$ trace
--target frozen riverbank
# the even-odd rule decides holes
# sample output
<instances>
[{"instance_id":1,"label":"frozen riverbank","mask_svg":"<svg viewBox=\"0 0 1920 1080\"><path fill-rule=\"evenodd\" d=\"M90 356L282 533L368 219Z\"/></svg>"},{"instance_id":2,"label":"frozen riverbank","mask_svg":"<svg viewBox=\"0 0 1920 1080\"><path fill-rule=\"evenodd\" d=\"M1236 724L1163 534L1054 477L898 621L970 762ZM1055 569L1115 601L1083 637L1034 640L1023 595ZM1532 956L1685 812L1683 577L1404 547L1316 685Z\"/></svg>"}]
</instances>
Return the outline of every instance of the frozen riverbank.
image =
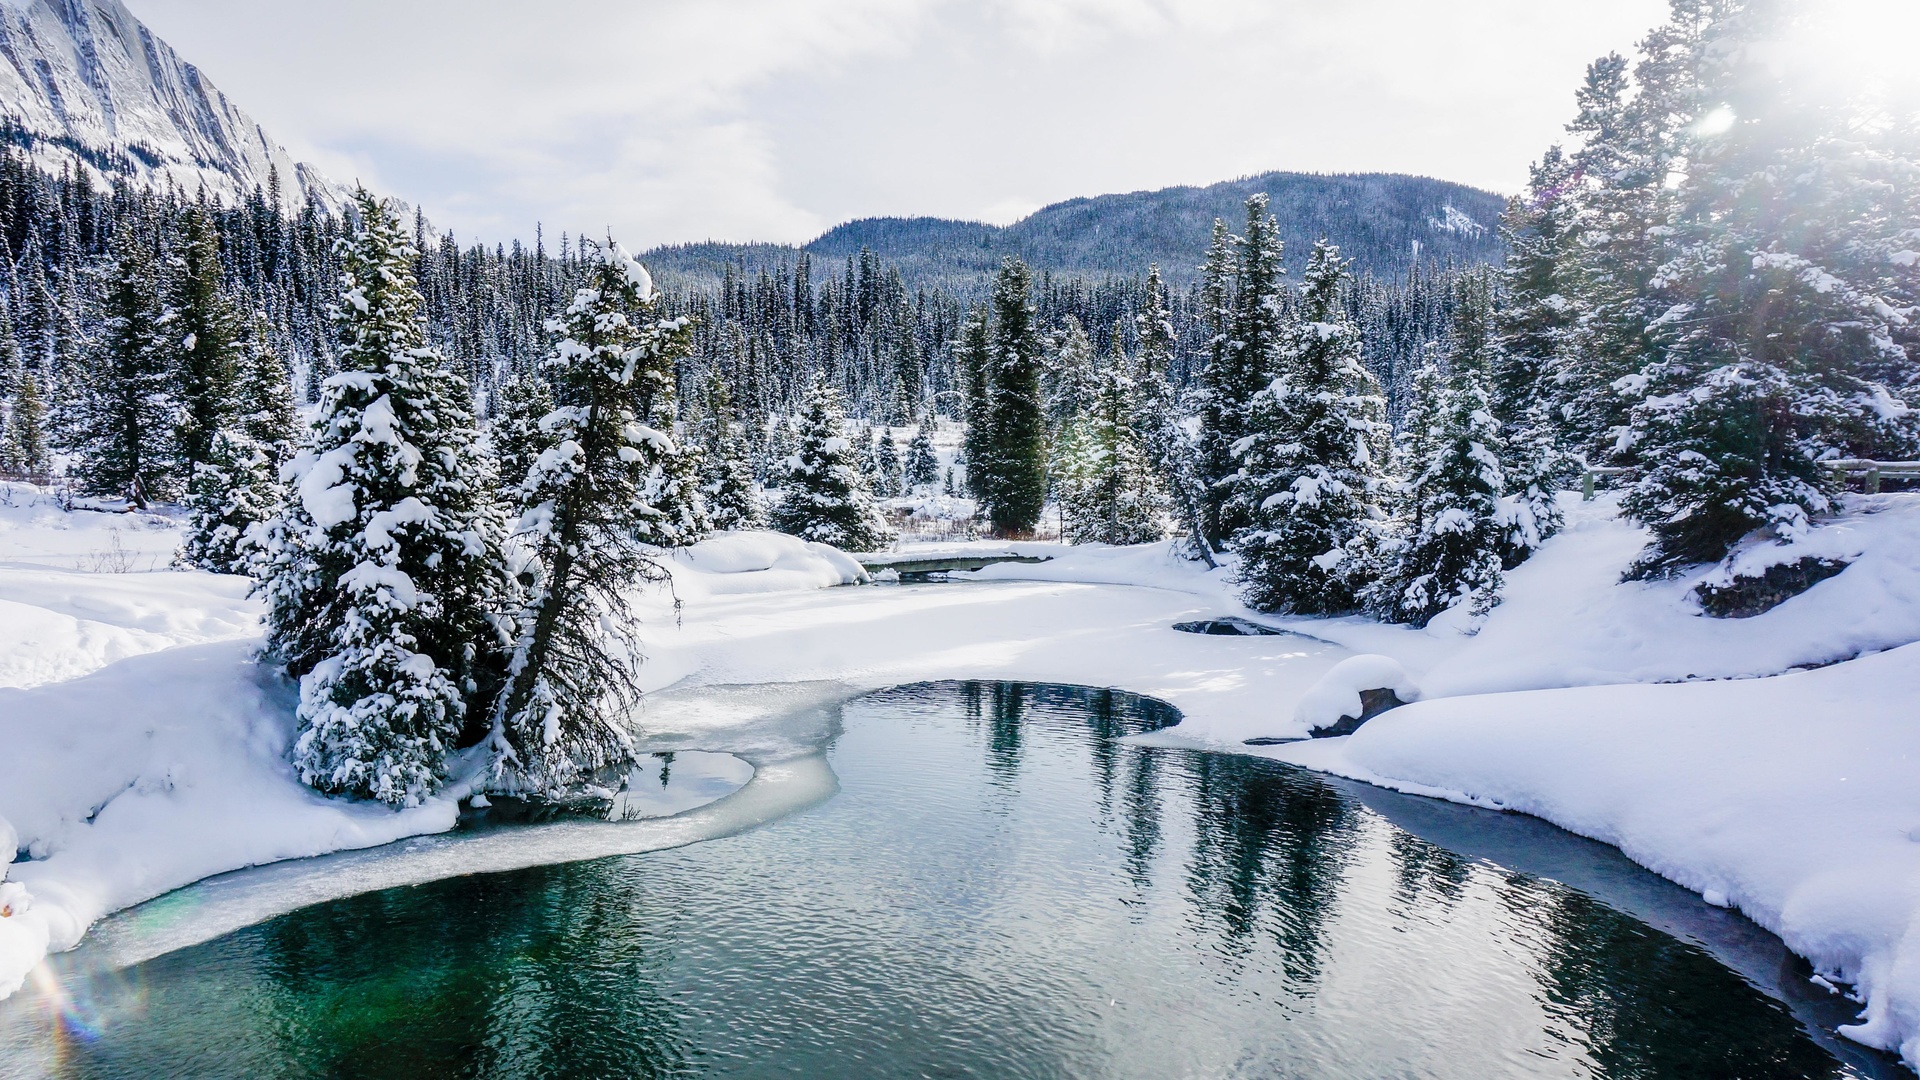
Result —
<instances>
[{"instance_id":1,"label":"frozen riverbank","mask_svg":"<svg viewBox=\"0 0 1920 1080\"><path fill-rule=\"evenodd\" d=\"M1512 577L1508 600L1474 637L1443 626L1420 632L1353 619L1280 621L1303 636L1206 637L1172 631L1173 623L1245 613L1233 599L1229 574L1177 560L1165 545L1120 549L1042 547L1052 562L995 566L965 584L824 589L860 575L844 558L765 535L723 537L675 563L677 613L666 591L648 600L646 684L654 690L827 680L854 690L946 677L1112 685L1172 702L1186 718L1170 735L1196 745L1268 754L1406 790L1519 809L1621 847L1637 861L1770 927L1835 980L1856 984L1868 1011L1855 1037L1920 1061L1920 947L1908 942L1920 899L1920 809L1912 767L1920 747L1902 714L1920 659L1911 649L1845 660L1920 639L1920 498L1889 495L1808 540L1856 565L1760 618L1710 621L1690 605L1691 580L1620 586L1617 574L1640 540L1605 504L1575 505L1573 527ZM456 806L445 798L404 815L317 798L294 782L281 757L291 720L286 690L246 662L258 619L237 581L198 574L99 575L61 568L59 546L42 527L13 529L41 546L30 566L0 553L0 600L42 613L0 632L0 672L20 672L0 696L0 817L12 822L31 860L11 868L33 906L0 923L0 987L15 985L46 948L68 948L98 916L219 871L450 829ZM1304 735L1293 707L1330 667L1356 652L1389 654L1415 674L1428 699L1341 740L1254 749L1244 739ZM1834 663L1819 672L1763 678L1799 665ZM1688 677L1742 681L1649 685Z\"/></svg>"}]
</instances>

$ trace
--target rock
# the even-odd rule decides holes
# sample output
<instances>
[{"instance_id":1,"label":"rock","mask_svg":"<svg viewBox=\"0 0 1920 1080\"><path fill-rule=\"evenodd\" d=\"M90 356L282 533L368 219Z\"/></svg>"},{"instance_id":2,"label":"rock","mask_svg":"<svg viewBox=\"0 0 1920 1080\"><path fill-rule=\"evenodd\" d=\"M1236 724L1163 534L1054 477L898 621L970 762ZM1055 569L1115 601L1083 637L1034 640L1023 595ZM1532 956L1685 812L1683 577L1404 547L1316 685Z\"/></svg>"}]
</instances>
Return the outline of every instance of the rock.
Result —
<instances>
[{"instance_id":1,"label":"rock","mask_svg":"<svg viewBox=\"0 0 1920 1080\"><path fill-rule=\"evenodd\" d=\"M1760 615L1846 569L1849 563L1809 556L1792 563L1781 563L1770 566L1759 576L1733 576L1705 582L1696 587L1695 594L1707 615L1718 618L1746 618Z\"/></svg>"},{"instance_id":2,"label":"rock","mask_svg":"<svg viewBox=\"0 0 1920 1080\"><path fill-rule=\"evenodd\" d=\"M1367 721L1380 714L1405 704L1392 689L1380 688L1359 691L1361 707L1359 716L1342 715L1333 724L1314 728L1310 734L1315 738L1327 738L1351 734Z\"/></svg>"}]
</instances>

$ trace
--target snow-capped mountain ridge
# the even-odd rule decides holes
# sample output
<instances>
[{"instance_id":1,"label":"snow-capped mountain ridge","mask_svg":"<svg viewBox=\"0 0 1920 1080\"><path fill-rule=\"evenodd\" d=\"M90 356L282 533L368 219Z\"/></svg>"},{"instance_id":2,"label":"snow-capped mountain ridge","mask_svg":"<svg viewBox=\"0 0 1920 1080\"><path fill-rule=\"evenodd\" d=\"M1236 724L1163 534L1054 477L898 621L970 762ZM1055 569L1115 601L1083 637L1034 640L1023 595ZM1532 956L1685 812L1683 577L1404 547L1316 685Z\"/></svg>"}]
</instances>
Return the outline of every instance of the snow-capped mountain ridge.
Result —
<instances>
[{"instance_id":1,"label":"snow-capped mountain ridge","mask_svg":"<svg viewBox=\"0 0 1920 1080\"><path fill-rule=\"evenodd\" d=\"M312 191L330 208L340 204L339 190L310 165L296 162L259 124L142 23L118 0L0 0L0 120L12 124L11 136L40 166L56 171L74 163L100 180L122 175L138 184L163 187L171 183L192 194L204 186L210 194L232 203L279 173L284 205L295 210Z\"/></svg>"}]
</instances>

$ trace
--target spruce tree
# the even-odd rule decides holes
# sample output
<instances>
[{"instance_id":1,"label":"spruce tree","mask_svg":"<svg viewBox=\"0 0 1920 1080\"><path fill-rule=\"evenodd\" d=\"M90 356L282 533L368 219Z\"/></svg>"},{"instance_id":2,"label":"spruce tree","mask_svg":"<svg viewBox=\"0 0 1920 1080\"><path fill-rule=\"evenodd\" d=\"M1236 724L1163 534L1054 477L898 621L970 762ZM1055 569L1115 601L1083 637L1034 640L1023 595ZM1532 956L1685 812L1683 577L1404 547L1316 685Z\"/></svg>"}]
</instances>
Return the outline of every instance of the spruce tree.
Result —
<instances>
[{"instance_id":1,"label":"spruce tree","mask_svg":"<svg viewBox=\"0 0 1920 1080\"><path fill-rule=\"evenodd\" d=\"M210 461L213 440L234 409L242 321L223 291L220 236L206 210L196 207L188 211L166 277L166 308L160 320L178 408L176 478L190 483L197 466Z\"/></svg>"},{"instance_id":2,"label":"spruce tree","mask_svg":"<svg viewBox=\"0 0 1920 1080\"><path fill-rule=\"evenodd\" d=\"M1056 429L1072 423L1091 412L1100 382L1092 342L1077 316L1068 315L1062 329L1052 336L1046 364L1048 418Z\"/></svg>"},{"instance_id":3,"label":"spruce tree","mask_svg":"<svg viewBox=\"0 0 1920 1080\"><path fill-rule=\"evenodd\" d=\"M160 325L161 307L155 258L148 244L125 225L115 237L103 310L102 332L89 359L87 378L76 390L75 431L80 457L80 484L87 492L123 497L140 509L173 494L169 473L171 403Z\"/></svg>"},{"instance_id":4,"label":"spruce tree","mask_svg":"<svg viewBox=\"0 0 1920 1080\"><path fill-rule=\"evenodd\" d=\"M687 352L690 328L685 320L662 318L647 271L616 246L582 242L582 282L569 305L547 324L554 340L544 367L557 406L537 427L543 446L517 489L521 513L513 535L526 557L521 572L525 598L511 620L513 639L508 678L495 704L493 731L503 785L547 796L560 795L602 770L630 765L633 745L622 720L639 700L637 624L628 599L635 584L666 578L650 544L658 541L663 513L652 501L663 463L682 456L670 432L647 421L670 390L675 362Z\"/></svg>"},{"instance_id":5,"label":"spruce tree","mask_svg":"<svg viewBox=\"0 0 1920 1080\"><path fill-rule=\"evenodd\" d=\"M44 483L50 479L52 464L49 449L47 409L39 389L39 379L33 371L27 370L21 374L12 408L5 447L0 447L6 458L8 470L33 482Z\"/></svg>"},{"instance_id":6,"label":"spruce tree","mask_svg":"<svg viewBox=\"0 0 1920 1080\"><path fill-rule=\"evenodd\" d=\"M706 425L703 435L705 472L703 490L714 528L720 530L748 530L764 528L766 524L766 507L755 486L750 452L744 438L736 432L731 399L724 379L716 369L709 380Z\"/></svg>"},{"instance_id":7,"label":"spruce tree","mask_svg":"<svg viewBox=\"0 0 1920 1080\"><path fill-rule=\"evenodd\" d=\"M1236 487L1244 478L1240 470L1240 448L1249 431L1251 401L1273 379L1275 350L1279 347L1284 315L1284 271L1277 219L1268 212L1268 196L1259 193L1248 199L1246 234L1239 239L1232 263L1236 279L1223 340L1201 377L1201 464L1213 540L1228 537L1251 522L1248 499L1236 497Z\"/></svg>"},{"instance_id":8,"label":"spruce tree","mask_svg":"<svg viewBox=\"0 0 1920 1080\"><path fill-rule=\"evenodd\" d=\"M874 449L875 483L875 493L885 499L901 494L901 467L899 453L890 429L882 428Z\"/></svg>"},{"instance_id":9,"label":"spruce tree","mask_svg":"<svg viewBox=\"0 0 1920 1080\"><path fill-rule=\"evenodd\" d=\"M294 491L265 533L261 588L268 602L268 645L300 680L299 731L291 754L299 777L317 789L403 805L418 804L441 784L447 755L462 741L470 702L491 700L503 647L493 615L501 609L506 585L500 553L500 527L474 459L476 435L466 388L425 342L412 248L393 206L356 191L357 229L343 248L340 301L334 312L341 370L324 382L315 425L289 469Z\"/></svg>"},{"instance_id":10,"label":"spruce tree","mask_svg":"<svg viewBox=\"0 0 1920 1080\"><path fill-rule=\"evenodd\" d=\"M286 496L278 474L292 456L297 421L288 369L267 337L264 317L256 320L254 336L246 344L235 402L245 411L216 433L208 461L197 467L188 492L189 518L179 562L218 573L251 573L263 536L255 531L273 517Z\"/></svg>"},{"instance_id":11,"label":"spruce tree","mask_svg":"<svg viewBox=\"0 0 1920 1080\"><path fill-rule=\"evenodd\" d=\"M501 479L508 487L506 494L510 504L517 503L518 483L528 475L538 455L550 442L540 428L540 422L554 411L552 391L544 377L529 372L509 379L498 388L494 404L494 414L489 433L489 444Z\"/></svg>"},{"instance_id":12,"label":"spruce tree","mask_svg":"<svg viewBox=\"0 0 1920 1080\"><path fill-rule=\"evenodd\" d=\"M960 456L964 460L966 487L971 496L984 506L987 492L997 490L997 464L991 443L991 371L989 361L988 316L984 307L973 311L961 329L955 348L955 363L964 403L963 420L965 424Z\"/></svg>"},{"instance_id":13,"label":"spruce tree","mask_svg":"<svg viewBox=\"0 0 1920 1080\"><path fill-rule=\"evenodd\" d=\"M1453 607L1464 606L1473 618L1483 617L1498 601L1503 582L1502 559L1509 535L1501 497L1507 484L1501 469L1500 427L1492 414L1481 368L1464 360L1456 348L1453 376L1445 380L1431 366L1416 376L1414 409L1410 416L1404 463L1409 472L1400 501L1407 516L1398 523L1404 535L1383 578L1366 588L1367 606L1382 618L1424 627L1433 617Z\"/></svg>"},{"instance_id":14,"label":"spruce tree","mask_svg":"<svg viewBox=\"0 0 1920 1080\"><path fill-rule=\"evenodd\" d=\"M1347 562L1364 523L1376 517L1386 440L1385 403L1378 385L1361 360L1358 328L1348 317L1341 293L1347 275L1336 248L1322 240L1314 249L1300 289L1297 317L1283 327L1275 353L1277 377L1255 396L1248 413L1249 432L1238 456L1246 479L1236 490L1234 512L1249 522L1233 537L1244 599L1252 607L1310 615L1351 610L1362 577Z\"/></svg>"},{"instance_id":15,"label":"spruce tree","mask_svg":"<svg viewBox=\"0 0 1920 1080\"><path fill-rule=\"evenodd\" d=\"M1638 471L1622 506L1649 527L1655 540L1634 571L1645 576L1720 557L1754 529L1791 536L1832 506L1840 483L1821 458L1906 458L1917 450L1915 412L1892 394L1911 372L1911 310L1911 274L1904 288L1891 255L1912 235L1912 175L1920 155L1898 143L1892 116L1857 112L1859 105L1805 92L1777 74L1766 54L1801 36L1811 15L1790 5L1758 3L1721 8L1691 0L1676 5L1675 20L1651 36L1640 72L1640 94L1656 96L1670 83L1690 95L1667 119L1686 173L1671 189L1663 258L1650 273L1649 300L1680 303L1648 328L1660 348L1637 382L1627 437Z\"/></svg>"},{"instance_id":16,"label":"spruce tree","mask_svg":"<svg viewBox=\"0 0 1920 1080\"><path fill-rule=\"evenodd\" d=\"M892 543L895 534L875 504L856 461L850 441L843 434L844 421L839 396L821 377L815 376L802 420L799 449L784 463L782 498L770 516L773 529L849 551L877 551Z\"/></svg>"},{"instance_id":17,"label":"spruce tree","mask_svg":"<svg viewBox=\"0 0 1920 1080\"><path fill-rule=\"evenodd\" d=\"M1031 296L1032 275L1023 261L1009 256L996 277L990 299L992 318L988 338L987 451L993 463L989 487L974 484L995 533L1005 536L1031 534L1038 522L1047 496L1047 428L1041 385L1044 349Z\"/></svg>"},{"instance_id":18,"label":"spruce tree","mask_svg":"<svg viewBox=\"0 0 1920 1080\"><path fill-rule=\"evenodd\" d=\"M1129 371L1130 359L1117 354L1096 374L1090 402L1084 412L1068 423L1059 440L1055 467L1065 535L1076 543L1139 544L1164 539L1167 499L1149 460L1146 445L1135 423L1140 413L1139 386Z\"/></svg>"},{"instance_id":19,"label":"spruce tree","mask_svg":"<svg viewBox=\"0 0 1920 1080\"><path fill-rule=\"evenodd\" d=\"M903 471L903 479L907 494L912 494L940 483L940 466L930 432L934 420L930 415L922 420L909 444Z\"/></svg>"}]
</instances>

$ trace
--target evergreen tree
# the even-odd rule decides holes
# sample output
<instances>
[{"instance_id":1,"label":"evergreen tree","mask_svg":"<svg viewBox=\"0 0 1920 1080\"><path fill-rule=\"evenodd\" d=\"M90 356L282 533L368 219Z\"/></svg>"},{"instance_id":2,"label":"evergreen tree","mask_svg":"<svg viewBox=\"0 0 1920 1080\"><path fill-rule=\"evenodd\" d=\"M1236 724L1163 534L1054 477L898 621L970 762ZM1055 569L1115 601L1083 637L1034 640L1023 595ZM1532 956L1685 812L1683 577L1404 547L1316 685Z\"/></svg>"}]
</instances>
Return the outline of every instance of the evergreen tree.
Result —
<instances>
[{"instance_id":1,"label":"evergreen tree","mask_svg":"<svg viewBox=\"0 0 1920 1080\"><path fill-rule=\"evenodd\" d=\"M289 469L295 492L265 532L262 590L268 601L269 646L301 681L293 764L303 781L323 790L413 806L432 793L442 780L446 755L461 741L470 700L491 696L502 648L493 618L505 599L499 530L475 463L475 434L465 386L424 342L412 249L393 207L356 191L357 230L343 251L340 302L335 311L341 371L325 380L315 426Z\"/></svg>"},{"instance_id":2,"label":"evergreen tree","mask_svg":"<svg viewBox=\"0 0 1920 1080\"><path fill-rule=\"evenodd\" d=\"M177 477L190 482L198 466L210 460L214 438L233 412L239 359L240 318L222 291L221 239L206 211L197 207L186 213L167 279L166 308L160 320L177 402Z\"/></svg>"},{"instance_id":3,"label":"evergreen tree","mask_svg":"<svg viewBox=\"0 0 1920 1080\"><path fill-rule=\"evenodd\" d=\"M45 483L50 477L52 464L48 446L47 411L39 390L38 379L32 370L21 373L10 417L5 445L0 447L0 455L4 455L6 470L34 482Z\"/></svg>"},{"instance_id":4,"label":"evergreen tree","mask_svg":"<svg viewBox=\"0 0 1920 1080\"><path fill-rule=\"evenodd\" d=\"M1464 606L1472 618L1482 617L1497 603L1503 583L1502 557L1509 536L1501 497L1506 483L1502 470L1499 426L1492 414L1481 368L1462 359L1456 350L1453 376L1445 380L1431 367L1416 376L1416 395L1405 459L1409 474L1401 499L1407 516L1400 524L1404 538L1393 547L1394 561L1385 576L1365 589L1368 607L1383 618L1424 627L1433 617L1453 607Z\"/></svg>"},{"instance_id":5,"label":"evergreen tree","mask_svg":"<svg viewBox=\"0 0 1920 1080\"><path fill-rule=\"evenodd\" d=\"M1139 388L1125 356L1114 356L1096 376L1090 405L1067 425L1058 442L1055 465L1065 534L1076 543L1138 544L1164 539L1167 500L1150 462L1144 440L1135 425L1140 412Z\"/></svg>"},{"instance_id":6,"label":"evergreen tree","mask_svg":"<svg viewBox=\"0 0 1920 1080\"><path fill-rule=\"evenodd\" d=\"M1501 271L1502 301L1496 313L1499 352L1489 379L1496 415L1506 423L1510 436L1526 419L1532 407L1555 396L1548 381L1563 368L1573 334L1576 309L1573 286L1566 278L1576 254L1575 203L1576 178L1573 167L1556 145L1531 168L1528 191L1510 201L1501 222L1501 234L1507 245L1507 258Z\"/></svg>"},{"instance_id":7,"label":"evergreen tree","mask_svg":"<svg viewBox=\"0 0 1920 1080\"><path fill-rule=\"evenodd\" d=\"M513 646L506 682L494 707L494 737L500 769L512 786L550 797L561 794L598 772L631 764L632 740L620 720L639 702L637 625L627 598L636 583L666 578L648 543L658 539L661 510L651 502L663 463L683 457L668 431L646 422L671 384L675 361L687 351L688 328L684 319L661 319L649 275L623 251L582 241L584 280L566 309L547 324L554 341L543 369L553 386L556 408L536 427L544 444L517 490L521 513L513 536L526 555L521 572L525 598L512 620Z\"/></svg>"},{"instance_id":8,"label":"evergreen tree","mask_svg":"<svg viewBox=\"0 0 1920 1080\"><path fill-rule=\"evenodd\" d=\"M985 450L993 465L987 476L975 480L974 487L995 533L1009 536L1030 534L1037 524L1047 495L1047 427L1041 388L1044 348L1031 298L1032 273L1023 261L1009 256L996 278L990 300L992 315L987 352L989 369Z\"/></svg>"},{"instance_id":9,"label":"evergreen tree","mask_svg":"<svg viewBox=\"0 0 1920 1080\"><path fill-rule=\"evenodd\" d=\"M955 362L964 402L963 419L965 426L960 456L964 460L967 491L984 504L985 492L996 490L995 461L990 441L992 428L990 415L991 373L989 361L988 318L985 309L975 309L964 325L955 346Z\"/></svg>"},{"instance_id":10,"label":"evergreen tree","mask_svg":"<svg viewBox=\"0 0 1920 1080\"><path fill-rule=\"evenodd\" d=\"M883 428L874 448L875 493L882 497L892 497L901 493L901 467L899 453L890 429Z\"/></svg>"},{"instance_id":11,"label":"evergreen tree","mask_svg":"<svg viewBox=\"0 0 1920 1080\"><path fill-rule=\"evenodd\" d=\"M934 420L929 416L922 421L908 447L903 476L907 494L936 485L940 480L940 468L937 455L929 429L933 426Z\"/></svg>"},{"instance_id":12,"label":"evergreen tree","mask_svg":"<svg viewBox=\"0 0 1920 1080\"><path fill-rule=\"evenodd\" d=\"M1230 536L1251 522L1248 499L1236 497L1236 487L1243 479L1239 450L1250 431L1250 402L1273 379L1275 349L1279 347L1284 317L1284 271L1278 223L1268 211L1268 196L1260 193L1248 198L1246 235L1239 239L1232 265L1237 278L1224 341L1202 375L1200 458L1214 541Z\"/></svg>"},{"instance_id":13,"label":"evergreen tree","mask_svg":"<svg viewBox=\"0 0 1920 1080\"><path fill-rule=\"evenodd\" d=\"M716 369L710 378L707 399L707 427L704 436L704 496L715 528L721 530L748 530L764 528L766 524L766 507L755 486L752 466L745 441L735 431L731 399L724 380Z\"/></svg>"},{"instance_id":14,"label":"evergreen tree","mask_svg":"<svg viewBox=\"0 0 1920 1080\"><path fill-rule=\"evenodd\" d=\"M252 571L257 547L263 540L255 528L271 519L286 497L279 471L292 458L297 417L292 398L290 373L268 339L262 318L245 350L235 401L246 411L215 434L208 461L197 467L188 491L189 521L179 562L218 573L244 574Z\"/></svg>"},{"instance_id":15,"label":"evergreen tree","mask_svg":"<svg viewBox=\"0 0 1920 1080\"><path fill-rule=\"evenodd\" d=\"M122 496L141 509L172 494L168 476L171 408L161 334L159 286L153 252L131 229L123 228L115 238L111 277L104 304L103 334L92 351L87 378L76 390L77 405L74 428L80 455L80 483L90 493Z\"/></svg>"},{"instance_id":16,"label":"evergreen tree","mask_svg":"<svg viewBox=\"0 0 1920 1080\"><path fill-rule=\"evenodd\" d=\"M507 493L509 503L517 503L518 482L529 474L537 457L551 441L540 429L541 421L554 411L554 399L547 381L539 375L529 373L514 377L502 384L496 395L493 421L489 433L489 442L499 475L509 486Z\"/></svg>"},{"instance_id":17,"label":"evergreen tree","mask_svg":"<svg viewBox=\"0 0 1920 1080\"><path fill-rule=\"evenodd\" d=\"M1380 513L1373 501L1382 484L1380 465L1388 432L1379 386L1361 361L1358 327L1347 317L1340 293L1347 274L1335 248L1323 241L1314 249L1300 289L1297 318L1283 328L1276 352L1278 377L1254 397L1239 461L1247 479L1236 491L1236 512L1250 522L1233 536L1233 548L1241 557L1240 578L1246 603L1259 609L1314 614L1351 610L1360 581L1355 566L1344 566L1365 524Z\"/></svg>"},{"instance_id":18,"label":"evergreen tree","mask_svg":"<svg viewBox=\"0 0 1920 1080\"><path fill-rule=\"evenodd\" d=\"M1047 416L1055 429L1068 425L1085 416L1092 410L1100 382L1096 369L1093 345L1084 327L1076 317L1069 315L1063 328L1053 336L1047 359Z\"/></svg>"},{"instance_id":19,"label":"evergreen tree","mask_svg":"<svg viewBox=\"0 0 1920 1080\"><path fill-rule=\"evenodd\" d=\"M801 425L799 450L785 462L782 498L771 514L773 529L849 551L880 550L893 542L894 533L875 504L853 454L850 442L842 433L844 421L838 393L816 375Z\"/></svg>"}]
</instances>

